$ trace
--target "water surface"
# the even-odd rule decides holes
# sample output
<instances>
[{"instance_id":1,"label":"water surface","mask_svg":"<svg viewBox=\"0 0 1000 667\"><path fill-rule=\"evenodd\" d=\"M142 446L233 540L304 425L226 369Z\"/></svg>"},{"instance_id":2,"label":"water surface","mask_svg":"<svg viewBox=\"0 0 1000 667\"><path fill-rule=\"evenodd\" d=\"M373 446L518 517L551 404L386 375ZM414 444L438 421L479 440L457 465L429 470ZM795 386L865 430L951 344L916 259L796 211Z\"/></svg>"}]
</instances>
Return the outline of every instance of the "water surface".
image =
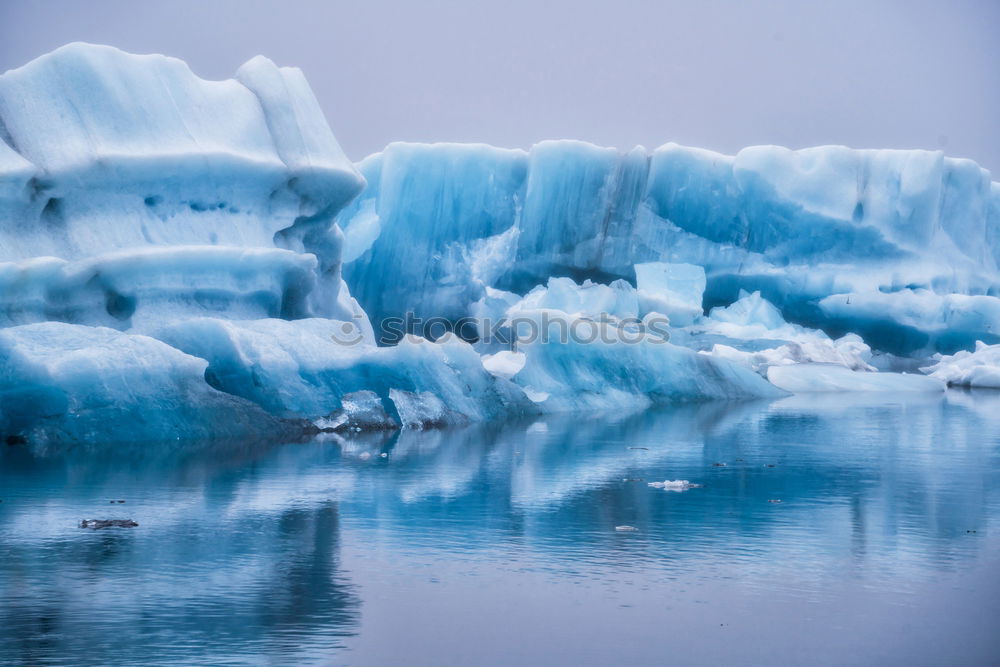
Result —
<instances>
[{"instance_id":1,"label":"water surface","mask_svg":"<svg viewBox=\"0 0 1000 667\"><path fill-rule=\"evenodd\" d=\"M17 445L0 451L0 664L167 664L574 664L831 664L988 665L1000 661L1000 538L1000 394L950 392L943 397L793 397L770 403L713 403L630 415L600 415L436 431L329 438L305 444L268 443L159 445L39 451ZM131 518L139 527L90 530L77 527L83 518ZM682 478L704 486L680 493L650 488L647 482Z\"/></svg>"}]
</instances>

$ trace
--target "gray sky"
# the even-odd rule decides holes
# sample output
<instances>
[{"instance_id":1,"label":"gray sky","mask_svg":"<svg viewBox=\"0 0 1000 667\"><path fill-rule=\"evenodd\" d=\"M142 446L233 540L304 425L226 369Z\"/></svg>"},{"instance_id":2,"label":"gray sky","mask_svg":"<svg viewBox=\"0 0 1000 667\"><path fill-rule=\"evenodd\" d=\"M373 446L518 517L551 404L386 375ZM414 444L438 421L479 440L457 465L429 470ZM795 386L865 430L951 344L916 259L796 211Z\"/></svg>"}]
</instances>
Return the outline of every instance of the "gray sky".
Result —
<instances>
[{"instance_id":1,"label":"gray sky","mask_svg":"<svg viewBox=\"0 0 1000 667\"><path fill-rule=\"evenodd\" d=\"M1000 178L1000 0L913 1L871 0L736 2L715 1L612 2L495 0L491 2L379 1L258 2L251 0L147 2L101 0L85 2L0 0L0 71L15 67L70 40L106 43L137 53L160 52L185 59L199 76L228 78L242 62L259 53L305 71L342 146L356 160L392 141L478 141L520 148L545 138L577 138L625 149L639 143L651 148L669 141L732 152L748 144L773 143L796 147L832 143L856 147L943 148L949 155L974 158Z\"/></svg>"}]
</instances>

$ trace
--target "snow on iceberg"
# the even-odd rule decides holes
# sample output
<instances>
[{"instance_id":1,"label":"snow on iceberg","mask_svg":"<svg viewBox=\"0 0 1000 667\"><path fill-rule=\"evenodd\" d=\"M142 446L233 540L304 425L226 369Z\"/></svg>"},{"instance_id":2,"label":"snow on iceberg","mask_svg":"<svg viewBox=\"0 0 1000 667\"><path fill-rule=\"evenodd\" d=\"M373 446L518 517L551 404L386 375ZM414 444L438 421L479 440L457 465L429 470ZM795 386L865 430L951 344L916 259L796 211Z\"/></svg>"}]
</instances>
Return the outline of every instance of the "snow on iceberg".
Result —
<instances>
[{"instance_id":1,"label":"snow on iceberg","mask_svg":"<svg viewBox=\"0 0 1000 667\"><path fill-rule=\"evenodd\" d=\"M963 350L951 355L938 355L933 364L920 370L952 386L1000 389L1000 345L988 345L979 340L973 352Z\"/></svg>"}]
</instances>

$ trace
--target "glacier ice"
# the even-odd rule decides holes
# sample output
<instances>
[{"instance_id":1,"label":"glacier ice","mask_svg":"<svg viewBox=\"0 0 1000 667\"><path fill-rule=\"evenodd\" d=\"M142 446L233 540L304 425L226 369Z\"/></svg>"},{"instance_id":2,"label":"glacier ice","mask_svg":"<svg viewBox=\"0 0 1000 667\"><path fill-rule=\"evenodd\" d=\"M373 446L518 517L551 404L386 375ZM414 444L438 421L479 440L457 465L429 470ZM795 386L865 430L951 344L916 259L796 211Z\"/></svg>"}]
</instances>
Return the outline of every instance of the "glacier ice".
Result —
<instances>
[{"instance_id":1,"label":"glacier ice","mask_svg":"<svg viewBox=\"0 0 1000 667\"><path fill-rule=\"evenodd\" d=\"M355 165L344 155L302 73L256 56L225 81L201 80L180 60L76 42L0 76L0 435L39 441L160 440L429 426L567 411L633 411L657 402L759 398L818 391L933 392L951 385L1000 386L1000 186L977 164L931 151L859 150L830 146L795 151L773 146L750 147L732 156L672 144L621 151L577 141L545 141L523 151L476 144L392 144ZM876 372L875 367L924 368L931 375Z\"/></svg>"},{"instance_id":2,"label":"glacier ice","mask_svg":"<svg viewBox=\"0 0 1000 667\"><path fill-rule=\"evenodd\" d=\"M608 285L596 283L588 279L579 284L569 278L558 278L554 277L549 279L545 286L537 286L506 309L505 313L508 318L516 318L520 313L541 310L556 310L567 314L594 319L606 316L622 319L638 318L639 312L639 302L638 295L633 287L624 280L617 280Z\"/></svg>"},{"instance_id":3,"label":"glacier ice","mask_svg":"<svg viewBox=\"0 0 1000 667\"><path fill-rule=\"evenodd\" d=\"M344 409L344 398L365 391L374 393L395 425L419 426L480 421L521 413L530 407L522 392L508 381L496 378L484 370L480 357L470 345L450 335L435 342L409 335L393 347L378 347L367 341L351 322L322 319L285 320L267 319L246 321L194 318L163 327L153 335L187 354L209 360L205 376L211 386L252 401L277 417L326 418Z\"/></svg>"},{"instance_id":4,"label":"glacier ice","mask_svg":"<svg viewBox=\"0 0 1000 667\"><path fill-rule=\"evenodd\" d=\"M979 340L973 351L962 350L952 355L937 355L933 363L921 370L951 386L974 387L1000 389L1000 345L988 345Z\"/></svg>"},{"instance_id":5,"label":"glacier ice","mask_svg":"<svg viewBox=\"0 0 1000 667\"><path fill-rule=\"evenodd\" d=\"M674 264L659 262L635 264L636 285L642 313L658 312L666 315L674 325L681 326L690 325L703 314L702 304L706 283L704 267L690 264Z\"/></svg>"},{"instance_id":6,"label":"glacier ice","mask_svg":"<svg viewBox=\"0 0 1000 667\"><path fill-rule=\"evenodd\" d=\"M249 401L214 389L203 380L207 363L151 338L103 327L45 322L0 329L0 434L22 438L38 443L61 443L141 441L166 441L202 438L292 437L303 434L303 425L276 419Z\"/></svg>"},{"instance_id":7,"label":"glacier ice","mask_svg":"<svg viewBox=\"0 0 1000 667\"><path fill-rule=\"evenodd\" d=\"M517 352L524 355L524 365L511 379L545 412L605 409L635 410L655 403L711 399L743 399L781 396L782 392L753 372L727 360L698 353L690 349L674 345L654 333L624 331L614 322L580 319L574 315L555 310L520 311L520 321L533 323L533 331L548 334L533 336L523 343L519 339Z\"/></svg>"},{"instance_id":8,"label":"glacier ice","mask_svg":"<svg viewBox=\"0 0 1000 667\"><path fill-rule=\"evenodd\" d=\"M463 317L492 288L522 294L555 275L608 283L615 279L633 280L635 264L662 262L702 266L706 272L705 307L732 304L741 290L760 291L790 321L840 335L848 332L877 338L880 349L897 354L948 352L971 343L981 331L912 337L913 326L889 321L872 325L869 313L836 313L820 304L831 295L889 295L906 290L982 296L981 310L996 302L1000 219L1000 188L985 170L969 160L947 158L935 151L857 150L834 146L793 151L775 146L751 147L732 157L670 143L649 153L640 147L625 153L571 141L543 142L524 152L467 144L393 144L359 164L369 184L356 202L343 210L337 220L348 232L357 224L367 229L371 245L344 268L350 286L374 322L412 310L421 316ZM378 286L379 277L401 275L388 296ZM435 299L447 293L448 307L440 310ZM381 221L376 238L372 215Z\"/></svg>"},{"instance_id":9,"label":"glacier ice","mask_svg":"<svg viewBox=\"0 0 1000 667\"><path fill-rule=\"evenodd\" d=\"M764 374L770 366L806 363L824 363L838 365L857 371L875 371L871 363L873 352L860 336L847 334L838 339L833 339L823 332L786 322L778 309L756 292L749 294L742 291L739 299L729 306L713 308L707 317L701 319L686 332L688 344L705 347L711 344L711 354L740 363Z\"/></svg>"},{"instance_id":10,"label":"glacier ice","mask_svg":"<svg viewBox=\"0 0 1000 667\"><path fill-rule=\"evenodd\" d=\"M90 257L72 262L50 257L34 258L20 262L0 263L0 325L13 325L50 320L108 326L121 329L150 327L161 321L199 314L248 318L257 317L302 317L310 312L308 298L315 286L317 261L314 256L276 248L249 248L218 246L149 246Z\"/></svg>"},{"instance_id":11,"label":"glacier ice","mask_svg":"<svg viewBox=\"0 0 1000 667\"><path fill-rule=\"evenodd\" d=\"M314 255L314 286L307 302L311 314L344 318L358 316L340 276L341 232L330 222L335 214L360 191L365 182L340 149L300 71L278 67L264 58L255 58L241 68L236 79L217 81L200 80L181 60L156 55L135 56L110 47L74 43L0 76L0 212L5 216L0 231L0 263L52 256L75 262L116 252L121 264L128 253L159 246L258 248L282 248ZM199 282L206 294L216 287L207 270ZM226 292L230 281L221 267L214 272ZM157 270L138 257L136 263L149 275ZM156 283L154 274L144 280Z\"/></svg>"},{"instance_id":12,"label":"glacier ice","mask_svg":"<svg viewBox=\"0 0 1000 667\"><path fill-rule=\"evenodd\" d=\"M938 379L919 374L853 371L840 365L828 364L797 364L770 366L767 371L767 379L776 386L791 393L844 392L943 392L946 385Z\"/></svg>"}]
</instances>

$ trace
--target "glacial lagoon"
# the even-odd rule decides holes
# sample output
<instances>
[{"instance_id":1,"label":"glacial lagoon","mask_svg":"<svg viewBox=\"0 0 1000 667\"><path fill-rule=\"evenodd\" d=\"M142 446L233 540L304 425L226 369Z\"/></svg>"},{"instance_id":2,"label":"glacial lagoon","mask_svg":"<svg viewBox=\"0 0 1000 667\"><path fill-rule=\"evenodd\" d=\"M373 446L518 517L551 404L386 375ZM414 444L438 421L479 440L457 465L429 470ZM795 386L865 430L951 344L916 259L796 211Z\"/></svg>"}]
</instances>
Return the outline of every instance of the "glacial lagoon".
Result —
<instances>
[{"instance_id":1,"label":"glacial lagoon","mask_svg":"<svg viewBox=\"0 0 1000 667\"><path fill-rule=\"evenodd\" d=\"M600 415L446 429L332 436L296 443L135 443L130 446L57 449L5 444L0 458L0 664L92 665L157 664L572 664L829 664L986 665L1000 653L1000 532L1000 393L949 391L943 394L795 396L768 402L711 402L627 415ZM80 528L81 519L131 518L137 527ZM677 492L648 486L665 480L688 480L699 487Z\"/></svg>"}]
</instances>

